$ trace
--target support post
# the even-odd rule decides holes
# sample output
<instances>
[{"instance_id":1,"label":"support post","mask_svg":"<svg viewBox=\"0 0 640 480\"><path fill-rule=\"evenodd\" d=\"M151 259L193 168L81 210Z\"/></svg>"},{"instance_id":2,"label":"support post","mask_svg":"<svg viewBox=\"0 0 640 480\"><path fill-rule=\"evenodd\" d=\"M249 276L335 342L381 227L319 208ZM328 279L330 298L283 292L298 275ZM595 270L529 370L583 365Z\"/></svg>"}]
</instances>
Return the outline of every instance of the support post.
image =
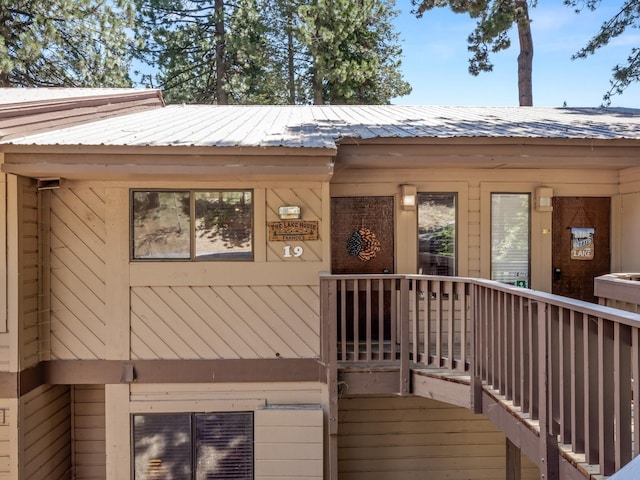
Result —
<instances>
[{"instance_id":1,"label":"support post","mask_svg":"<svg viewBox=\"0 0 640 480\"><path fill-rule=\"evenodd\" d=\"M512 442L506 437L506 465L505 480L521 480L521 449L519 448Z\"/></svg>"}]
</instances>

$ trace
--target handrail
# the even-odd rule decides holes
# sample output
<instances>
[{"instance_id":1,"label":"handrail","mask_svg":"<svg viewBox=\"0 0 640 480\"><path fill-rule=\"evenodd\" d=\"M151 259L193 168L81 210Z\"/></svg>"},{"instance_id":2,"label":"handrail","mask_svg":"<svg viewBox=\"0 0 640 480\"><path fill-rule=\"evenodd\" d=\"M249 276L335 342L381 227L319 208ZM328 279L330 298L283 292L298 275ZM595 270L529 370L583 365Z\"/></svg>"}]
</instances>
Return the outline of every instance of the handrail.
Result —
<instances>
[{"instance_id":1,"label":"handrail","mask_svg":"<svg viewBox=\"0 0 640 480\"><path fill-rule=\"evenodd\" d=\"M550 441L570 445L573 452L583 454L588 464L599 465L600 475L612 475L640 453L640 314L480 279L415 275L322 275L320 279L322 300L327 296L323 318L324 327L335 332L333 349L322 348L323 355L331 352L332 358L322 358L329 365L348 362L399 366L400 373L399 393L407 395L409 368L431 368L466 372L486 390L503 397L515 406L524 421L537 420L543 452ZM541 471L554 467L547 462L542 462ZM329 336L322 333L323 342L329 341Z\"/></svg>"}]
</instances>

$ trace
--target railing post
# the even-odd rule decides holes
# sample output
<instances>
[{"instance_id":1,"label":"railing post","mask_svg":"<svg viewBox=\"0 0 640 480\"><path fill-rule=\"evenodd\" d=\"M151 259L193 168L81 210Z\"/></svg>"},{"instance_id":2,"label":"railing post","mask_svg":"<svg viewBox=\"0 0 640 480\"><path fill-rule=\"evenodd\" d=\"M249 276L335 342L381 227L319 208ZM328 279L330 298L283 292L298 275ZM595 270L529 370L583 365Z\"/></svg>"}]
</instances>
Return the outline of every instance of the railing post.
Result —
<instances>
[{"instance_id":1,"label":"railing post","mask_svg":"<svg viewBox=\"0 0 640 480\"><path fill-rule=\"evenodd\" d=\"M328 480L336 480L338 476L338 399L337 354L337 280L321 279L321 307L320 311L321 325L321 351L322 361L326 369L326 376L329 399L327 416L328 454Z\"/></svg>"},{"instance_id":2,"label":"railing post","mask_svg":"<svg viewBox=\"0 0 640 480\"><path fill-rule=\"evenodd\" d=\"M480 309L478 303L481 297L478 293L479 286L474 284L470 284L470 320L471 324L470 333L471 337L470 341L471 345L470 366L469 368L471 377L471 410L476 414L482 414L482 379L480 374L479 349L478 325Z\"/></svg>"},{"instance_id":3,"label":"railing post","mask_svg":"<svg viewBox=\"0 0 640 480\"><path fill-rule=\"evenodd\" d=\"M410 377L409 354L410 350L409 341L409 279L403 277L400 281L400 370L400 385L399 392L402 396L410 394Z\"/></svg>"},{"instance_id":4,"label":"railing post","mask_svg":"<svg viewBox=\"0 0 640 480\"><path fill-rule=\"evenodd\" d=\"M559 480L559 450L556 439L552 435L552 424L553 419L549 417L549 403L550 401L548 392L549 372L549 351L550 347L548 335L548 305L544 303L538 303L538 349L539 353L538 358L538 381L539 387L538 404L540 437L540 451L541 457L539 466L541 474L541 479L548 480Z\"/></svg>"}]
</instances>

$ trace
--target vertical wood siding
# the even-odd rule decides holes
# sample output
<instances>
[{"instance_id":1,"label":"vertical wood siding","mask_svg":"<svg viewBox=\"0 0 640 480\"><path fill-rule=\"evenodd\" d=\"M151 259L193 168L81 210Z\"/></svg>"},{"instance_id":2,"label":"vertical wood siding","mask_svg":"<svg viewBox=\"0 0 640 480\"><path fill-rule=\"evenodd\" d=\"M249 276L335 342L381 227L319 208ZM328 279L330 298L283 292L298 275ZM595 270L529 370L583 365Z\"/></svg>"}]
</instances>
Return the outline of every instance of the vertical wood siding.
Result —
<instances>
[{"instance_id":1,"label":"vertical wood siding","mask_svg":"<svg viewBox=\"0 0 640 480\"><path fill-rule=\"evenodd\" d=\"M279 221L278 207L288 205L296 205L301 207L302 215L305 221L319 221L319 231L322 231L322 191L320 186L316 188L288 188L266 189L266 210L267 222ZM299 262L310 261L322 261L322 241L278 242L271 242L267 240L267 261L271 262L280 261L295 261ZM282 251L285 245L302 246L305 252L302 256L285 258Z\"/></svg>"},{"instance_id":2,"label":"vertical wood siding","mask_svg":"<svg viewBox=\"0 0 640 480\"><path fill-rule=\"evenodd\" d=\"M106 476L105 422L105 390L104 385L77 385L73 387L73 468L75 480L104 480Z\"/></svg>"},{"instance_id":3,"label":"vertical wood siding","mask_svg":"<svg viewBox=\"0 0 640 480\"><path fill-rule=\"evenodd\" d=\"M21 462L24 480L46 480L69 479L71 470L71 422L70 391L68 386L44 386L38 388L21 398L22 438L22 455Z\"/></svg>"},{"instance_id":4,"label":"vertical wood siding","mask_svg":"<svg viewBox=\"0 0 640 480\"><path fill-rule=\"evenodd\" d=\"M319 350L319 286L238 286L234 287L135 287L131 289L131 346L133 359L262 358L287 357L317 357Z\"/></svg>"},{"instance_id":5,"label":"vertical wood siding","mask_svg":"<svg viewBox=\"0 0 640 480\"><path fill-rule=\"evenodd\" d=\"M26 368L37 364L39 360L40 349L38 319L38 295L39 291L38 284L39 270L38 259L38 198L34 180L21 179L21 195L22 203L21 208L22 224L21 235L19 240L20 256L20 282L22 305L21 317L22 321L21 342L21 368Z\"/></svg>"},{"instance_id":6,"label":"vertical wood siding","mask_svg":"<svg viewBox=\"0 0 640 480\"><path fill-rule=\"evenodd\" d=\"M338 440L339 474L341 480L412 480L420 478L457 480L472 478L476 480L487 479L496 480L505 478L505 437L484 417L472 414L466 409L418 397L393 398L367 397L363 398L342 398L339 403L339 435ZM527 458L522 457L522 480L539 478L539 472Z\"/></svg>"},{"instance_id":7,"label":"vertical wood siding","mask_svg":"<svg viewBox=\"0 0 640 480\"><path fill-rule=\"evenodd\" d=\"M53 191L51 202L51 355L52 359L95 359L104 357L105 313L105 227L104 216L105 210L104 189L92 188L63 189Z\"/></svg>"},{"instance_id":8,"label":"vertical wood siding","mask_svg":"<svg viewBox=\"0 0 640 480\"><path fill-rule=\"evenodd\" d=\"M255 480L268 480L323 479L323 412L320 406L295 408L289 407L271 408L256 411L254 416L255 434L254 440L255 444Z\"/></svg>"}]
</instances>

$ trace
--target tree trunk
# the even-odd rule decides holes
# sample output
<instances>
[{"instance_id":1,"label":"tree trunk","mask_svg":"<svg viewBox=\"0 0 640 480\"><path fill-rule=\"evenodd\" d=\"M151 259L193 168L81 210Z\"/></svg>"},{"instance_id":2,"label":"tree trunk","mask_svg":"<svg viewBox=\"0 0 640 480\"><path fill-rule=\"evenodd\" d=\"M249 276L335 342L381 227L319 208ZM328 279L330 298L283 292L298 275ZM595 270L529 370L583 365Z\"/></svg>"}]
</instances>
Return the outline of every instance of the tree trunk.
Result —
<instances>
[{"instance_id":1,"label":"tree trunk","mask_svg":"<svg viewBox=\"0 0 640 480\"><path fill-rule=\"evenodd\" d=\"M293 34L293 13L290 7L287 11L287 48L288 46L287 54L288 66L287 64L288 74L288 79L289 101L290 104L296 104L295 73L295 69L294 58L295 50Z\"/></svg>"},{"instance_id":2,"label":"tree trunk","mask_svg":"<svg viewBox=\"0 0 640 480\"><path fill-rule=\"evenodd\" d=\"M518 79L519 101L520 106L533 106L532 83L533 49L533 43L530 20L528 12L527 0L516 0L516 8L522 9L522 14L517 17L517 24L519 40L520 52L518 56Z\"/></svg>"},{"instance_id":3,"label":"tree trunk","mask_svg":"<svg viewBox=\"0 0 640 480\"><path fill-rule=\"evenodd\" d=\"M226 76L225 49L224 11L224 0L215 0L214 8L215 12L215 39L216 67L216 82L215 86L216 102L220 105L228 105L228 95L224 85Z\"/></svg>"},{"instance_id":4,"label":"tree trunk","mask_svg":"<svg viewBox=\"0 0 640 480\"><path fill-rule=\"evenodd\" d=\"M318 71L317 67L314 67L313 72L313 83L314 105L320 105L324 104L322 78Z\"/></svg>"}]
</instances>

